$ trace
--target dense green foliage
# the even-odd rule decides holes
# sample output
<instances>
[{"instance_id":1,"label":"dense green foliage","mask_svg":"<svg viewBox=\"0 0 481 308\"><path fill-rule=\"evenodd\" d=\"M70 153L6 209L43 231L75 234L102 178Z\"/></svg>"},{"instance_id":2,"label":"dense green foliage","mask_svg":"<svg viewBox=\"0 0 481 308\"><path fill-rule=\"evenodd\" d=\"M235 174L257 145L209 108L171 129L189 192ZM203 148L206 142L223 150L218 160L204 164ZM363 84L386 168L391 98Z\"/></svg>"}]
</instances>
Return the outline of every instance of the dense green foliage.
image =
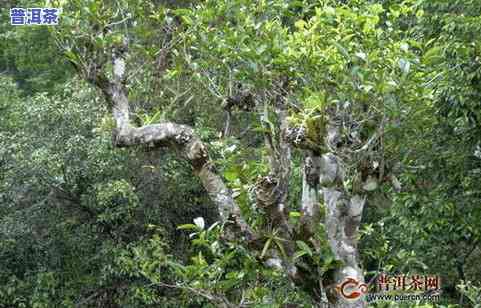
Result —
<instances>
[{"instance_id":1,"label":"dense green foliage","mask_svg":"<svg viewBox=\"0 0 481 308\"><path fill-rule=\"evenodd\" d=\"M438 307L473 307L481 303L481 226L481 37L481 4L477 0L431 1L390 0L216 1L64 0L46 1L5 1L0 7L0 307L242 307L283 307L288 304L314 308L315 300L307 286L294 285L280 269L264 266L265 256L275 248L283 255L283 239L276 228L271 228L265 210L255 205L255 187L258 176L269 174L269 151L263 135L268 131L274 140L280 133L275 106L276 97L289 91L289 124L307 130L307 140L323 153L327 113L337 108L339 117L352 119L360 127L344 127L340 143L352 145L353 153L346 153L345 189L354 192L362 190L366 160L378 171L367 178L377 178L379 185L369 190L361 227L360 257L368 280L382 272L439 274L443 292ZM198 178L192 176L192 167L169 148L114 148L111 136L114 123L101 92L92 87L84 68L96 66L109 77L111 50L129 39L127 66L129 95L135 126L170 121L190 125L207 145L214 166L231 189L250 226L262 234L262 245L257 251L238 238L227 237L216 210ZM328 281L339 264L330 251L323 222L311 242L298 240L293 263L301 268L307 264L316 268L306 285L320 277ZM42 7L46 5L63 8L59 27L10 27L8 12L10 7ZM298 229L302 189L302 150L293 150L288 202L289 220ZM226 98L245 93L263 98L228 109ZM433 307L425 303L409 303L407 307ZM396 307L400 304L384 302L376 307ZM326 206L320 203L322 218Z\"/></svg>"}]
</instances>

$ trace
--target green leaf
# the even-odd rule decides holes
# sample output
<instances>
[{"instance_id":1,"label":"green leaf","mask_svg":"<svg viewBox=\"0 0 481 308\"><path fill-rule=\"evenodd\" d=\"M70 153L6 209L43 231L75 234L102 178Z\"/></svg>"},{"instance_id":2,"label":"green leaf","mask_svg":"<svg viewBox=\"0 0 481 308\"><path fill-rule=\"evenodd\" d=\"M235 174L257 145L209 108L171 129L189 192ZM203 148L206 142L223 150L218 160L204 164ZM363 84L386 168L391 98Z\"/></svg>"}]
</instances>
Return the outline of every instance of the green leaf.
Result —
<instances>
[{"instance_id":1,"label":"green leaf","mask_svg":"<svg viewBox=\"0 0 481 308\"><path fill-rule=\"evenodd\" d=\"M225 179L229 181L229 182L233 182L237 179L239 178L239 174L237 170L233 169L230 169L226 171L225 170L224 175Z\"/></svg>"},{"instance_id":2,"label":"green leaf","mask_svg":"<svg viewBox=\"0 0 481 308\"><path fill-rule=\"evenodd\" d=\"M442 59L442 47L438 46L434 46L425 53L423 58L423 62L428 65L437 63L438 61Z\"/></svg>"},{"instance_id":3,"label":"green leaf","mask_svg":"<svg viewBox=\"0 0 481 308\"><path fill-rule=\"evenodd\" d=\"M190 15L191 11L188 9L177 9L173 10L173 12L174 14L179 16Z\"/></svg>"},{"instance_id":4,"label":"green leaf","mask_svg":"<svg viewBox=\"0 0 481 308\"><path fill-rule=\"evenodd\" d=\"M275 243L279 249L283 257L287 257L287 255L285 251L284 247L280 241L276 240L275 239Z\"/></svg>"},{"instance_id":5,"label":"green leaf","mask_svg":"<svg viewBox=\"0 0 481 308\"><path fill-rule=\"evenodd\" d=\"M65 55L69 60L77 65L79 64L78 61L78 55L73 52L73 51L70 50L65 52Z\"/></svg>"},{"instance_id":6,"label":"green leaf","mask_svg":"<svg viewBox=\"0 0 481 308\"><path fill-rule=\"evenodd\" d=\"M301 30L305 28L306 24L307 23L303 20L301 19L297 21L296 20L295 24L294 24L297 29Z\"/></svg>"},{"instance_id":7,"label":"green leaf","mask_svg":"<svg viewBox=\"0 0 481 308\"><path fill-rule=\"evenodd\" d=\"M264 257L271 244L272 240L272 238L269 238L266 242L261 253L261 258L265 258Z\"/></svg>"},{"instance_id":8,"label":"green leaf","mask_svg":"<svg viewBox=\"0 0 481 308\"><path fill-rule=\"evenodd\" d=\"M194 224L182 224L184 225L180 225L176 228L179 230L195 230L199 228Z\"/></svg>"},{"instance_id":9,"label":"green leaf","mask_svg":"<svg viewBox=\"0 0 481 308\"><path fill-rule=\"evenodd\" d=\"M294 218L296 218L301 217L301 213L300 212L292 211L290 212L289 213L289 217Z\"/></svg>"},{"instance_id":10,"label":"green leaf","mask_svg":"<svg viewBox=\"0 0 481 308\"><path fill-rule=\"evenodd\" d=\"M297 246L303 251L306 252L311 258L313 255L313 253L311 249L305 242L299 240L297 241L296 242Z\"/></svg>"},{"instance_id":11,"label":"green leaf","mask_svg":"<svg viewBox=\"0 0 481 308\"><path fill-rule=\"evenodd\" d=\"M297 251L294 255L294 260L296 260L303 256L307 254L307 252L303 251Z\"/></svg>"},{"instance_id":12,"label":"green leaf","mask_svg":"<svg viewBox=\"0 0 481 308\"><path fill-rule=\"evenodd\" d=\"M143 122L144 125L149 125L160 121L161 115L161 113L159 109L152 117L146 116Z\"/></svg>"},{"instance_id":13,"label":"green leaf","mask_svg":"<svg viewBox=\"0 0 481 308\"><path fill-rule=\"evenodd\" d=\"M333 42L333 43L341 54L348 60L351 60L351 57L348 51L343 46L336 42Z\"/></svg>"}]
</instances>

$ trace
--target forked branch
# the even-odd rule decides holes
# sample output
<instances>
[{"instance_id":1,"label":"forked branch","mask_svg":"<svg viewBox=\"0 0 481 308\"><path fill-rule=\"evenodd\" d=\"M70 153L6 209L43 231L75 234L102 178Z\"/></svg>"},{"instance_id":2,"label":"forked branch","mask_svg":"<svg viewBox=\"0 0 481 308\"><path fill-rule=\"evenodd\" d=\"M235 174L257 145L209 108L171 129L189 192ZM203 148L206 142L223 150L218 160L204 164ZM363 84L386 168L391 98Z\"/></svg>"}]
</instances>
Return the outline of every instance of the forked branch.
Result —
<instances>
[{"instance_id":1,"label":"forked branch","mask_svg":"<svg viewBox=\"0 0 481 308\"><path fill-rule=\"evenodd\" d=\"M113 132L113 144L117 147L128 147L138 145L146 145L153 148L168 147L177 150L181 156L189 161L195 174L199 177L204 187L217 208L220 217L223 222L231 221L248 239L255 239L254 233L242 217L240 209L232 197L231 192L226 186L221 178L215 171L210 161L206 146L195 133L191 127L170 122L135 127L130 124L130 116L128 94L125 84L125 60L126 48L119 48L113 52L112 58L113 70L113 76L110 80L98 70L87 72L88 80L102 91L109 105L116 125Z\"/></svg>"}]
</instances>

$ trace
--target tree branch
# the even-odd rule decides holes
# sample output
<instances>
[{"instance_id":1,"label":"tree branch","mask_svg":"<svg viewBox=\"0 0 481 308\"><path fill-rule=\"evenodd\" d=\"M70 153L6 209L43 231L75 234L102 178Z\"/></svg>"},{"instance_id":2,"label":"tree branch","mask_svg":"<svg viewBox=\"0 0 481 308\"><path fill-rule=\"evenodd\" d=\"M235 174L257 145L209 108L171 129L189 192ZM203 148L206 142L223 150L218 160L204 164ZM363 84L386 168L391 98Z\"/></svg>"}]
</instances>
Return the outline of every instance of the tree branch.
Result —
<instances>
[{"instance_id":1,"label":"tree branch","mask_svg":"<svg viewBox=\"0 0 481 308\"><path fill-rule=\"evenodd\" d=\"M173 148L181 153L182 157L188 160L193 168L194 173L199 177L204 187L217 208L222 222L232 220L237 227L241 229L242 233L250 239L255 238L254 233L242 217L240 209L234 200L229 189L225 185L222 179L215 171L209 159L207 149L205 145L189 126L168 122L138 127L130 126L130 116L128 96L125 84L125 62L126 44L113 52L113 77L111 82L104 75L97 72L88 72L91 77L89 81L102 90L112 112L116 126L112 133L113 144L117 147L128 147L138 145L147 145L154 148L163 147Z\"/></svg>"}]
</instances>

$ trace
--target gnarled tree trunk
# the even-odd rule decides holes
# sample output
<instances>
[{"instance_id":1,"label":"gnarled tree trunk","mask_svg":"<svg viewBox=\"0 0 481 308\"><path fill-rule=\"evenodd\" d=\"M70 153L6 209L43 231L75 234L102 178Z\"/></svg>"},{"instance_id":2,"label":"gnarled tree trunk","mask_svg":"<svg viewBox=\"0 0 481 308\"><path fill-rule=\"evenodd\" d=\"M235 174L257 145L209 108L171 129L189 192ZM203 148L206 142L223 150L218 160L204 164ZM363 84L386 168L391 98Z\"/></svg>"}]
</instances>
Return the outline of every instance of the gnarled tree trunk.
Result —
<instances>
[{"instance_id":1,"label":"gnarled tree trunk","mask_svg":"<svg viewBox=\"0 0 481 308\"><path fill-rule=\"evenodd\" d=\"M364 277L363 272L359 265L358 244L358 233L366 197L358 194L353 194L346 190L344 186L344 179L345 171L342 162L335 152L331 151L322 155L320 166L320 182L323 201L327 210L325 224L329 242L331 249L337 259L343 263L335 272L334 283L328 287L328 291L331 307L348 308L366 307L366 303L362 295L367 291L367 287L364 283ZM327 148L335 150L338 137L338 128L334 125L328 125L328 134L326 138Z\"/></svg>"},{"instance_id":2,"label":"gnarled tree trunk","mask_svg":"<svg viewBox=\"0 0 481 308\"><path fill-rule=\"evenodd\" d=\"M307 273L299 270L295 262L295 241L301 239L311 243L314 247L319 248L313 237L320 223L320 198L321 194L327 208L326 225L329 243L336 258L342 261L343 265L335 274L335 284L330 288L334 291L329 304L330 307L365 307L364 300L350 301L343 298L334 288L350 278L363 283L363 274L358 264L357 247L357 235L365 199L358 195L351 195L344 189L342 164L334 152L320 156L319 146L308 143L303 145L295 140L296 146L304 149L302 206L301 207L301 230L299 234L289 223L286 204L291 170L291 139L287 121L288 111L284 101L280 99L274 103L279 123L276 141L266 134L266 145L270 154L270 175L260 178L256 186L257 205L264 209L273 227L277 229L285 242L285 255L277 259L275 265L280 267L294 283L310 292L321 307L327 307L327 301L321 277L316 276L312 285L306 287L316 270ZM198 176L218 211L220 219L231 226L228 230L242 236L249 242L257 242L259 238L242 217L240 209L223 180L215 171L210 161L206 146L189 126L169 122L135 127L130 124L130 116L128 96L125 84L125 49L116 50L113 54L113 76L110 80L103 74L96 70L85 72L88 80L102 90L110 107L116 126L113 132L113 144L118 147L126 147L140 145L152 147L168 147L179 152L182 157L190 162L194 173ZM336 133L334 129L329 133L327 144Z\"/></svg>"}]
</instances>

